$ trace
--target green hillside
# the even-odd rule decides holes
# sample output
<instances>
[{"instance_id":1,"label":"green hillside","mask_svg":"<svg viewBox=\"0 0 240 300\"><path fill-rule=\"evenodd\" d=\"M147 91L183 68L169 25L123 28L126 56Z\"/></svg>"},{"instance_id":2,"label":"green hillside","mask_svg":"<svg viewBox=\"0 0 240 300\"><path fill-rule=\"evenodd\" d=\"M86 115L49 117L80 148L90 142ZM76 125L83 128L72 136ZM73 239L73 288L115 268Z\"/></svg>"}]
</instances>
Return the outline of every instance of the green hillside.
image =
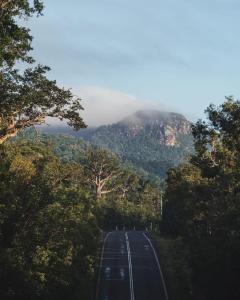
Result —
<instances>
[{"instance_id":1,"label":"green hillside","mask_svg":"<svg viewBox=\"0 0 240 300\"><path fill-rule=\"evenodd\" d=\"M142 168L145 172L159 176L164 178L168 169L180 163L188 154L192 152L192 137L190 131L190 123L181 114L152 111L145 112L140 111L119 122L111 125L102 126L94 130L90 129L82 130L79 134L83 139L92 144L106 148L116 153L125 161L132 163L137 169Z\"/></svg>"}]
</instances>

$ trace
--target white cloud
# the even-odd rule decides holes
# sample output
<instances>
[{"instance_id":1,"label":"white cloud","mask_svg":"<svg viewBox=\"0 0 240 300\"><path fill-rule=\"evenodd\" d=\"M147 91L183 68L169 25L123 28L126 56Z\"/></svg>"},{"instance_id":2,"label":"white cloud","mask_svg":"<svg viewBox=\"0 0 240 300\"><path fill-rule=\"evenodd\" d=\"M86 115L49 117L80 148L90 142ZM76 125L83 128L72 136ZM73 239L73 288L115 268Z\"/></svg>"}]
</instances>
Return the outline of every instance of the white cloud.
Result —
<instances>
[{"instance_id":1,"label":"white cloud","mask_svg":"<svg viewBox=\"0 0 240 300\"><path fill-rule=\"evenodd\" d=\"M122 92L106 88L91 86L87 86L72 90L77 95L82 99L82 104L85 110L81 114L86 124L90 126L95 126L109 124L116 122L133 113L139 110L149 109L168 110L163 105L152 103L148 101L141 100L136 97L132 95L126 94Z\"/></svg>"}]
</instances>

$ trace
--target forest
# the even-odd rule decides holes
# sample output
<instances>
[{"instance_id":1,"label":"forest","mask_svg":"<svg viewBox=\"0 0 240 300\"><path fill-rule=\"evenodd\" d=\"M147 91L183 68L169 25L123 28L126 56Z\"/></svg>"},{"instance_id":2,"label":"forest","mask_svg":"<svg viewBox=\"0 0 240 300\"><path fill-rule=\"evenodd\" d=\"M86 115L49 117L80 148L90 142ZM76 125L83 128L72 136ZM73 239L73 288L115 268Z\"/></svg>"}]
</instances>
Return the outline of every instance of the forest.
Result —
<instances>
[{"instance_id":1,"label":"forest","mask_svg":"<svg viewBox=\"0 0 240 300\"><path fill-rule=\"evenodd\" d=\"M104 230L127 229L151 230L162 251L165 246L165 259L171 261L173 269L179 271L174 276L179 289L173 300L215 300L240 299L239 275L240 271L240 101L228 96L220 107L210 105L206 110L206 120L200 120L191 126L195 149L182 163L169 169L164 185L157 180L144 176L112 152L101 147L91 145L79 139L61 135L51 136L39 133L37 129L49 117L65 120L75 131L87 127L81 116L82 106L81 99L73 95L71 90L59 87L56 81L48 79L49 67L37 64L31 54L33 37L25 22L33 17L42 17L44 5L41 1L19 0L15 1L1 0L0 5L0 150L0 298L8 300L61 299L93 299ZM134 145L131 159L140 167L143 162L133 154L138 145ZM153 163L154 175L162 167ZM169 274L168 266L163 260L164 271ZM171 290L171 282L166 283ZM181 256L181 260L172 260Z\"/></svg>"},{"instance_id":2,"label":"forest","mask_svg":"<svg viewBox=\"0 0 240 300\"><path fill-rule=\"evenodd\" d=\"M190 254L188 258L192 271L191 278L196 295L202 299L239 299L240 291L238 282L240 267L239 255L240 247L239 236L240 232L239 215L240 210L239 201L239 194L240 130L240 102L229 96L224 103L218 107L211 105L206 109L207 120L197 122L192 128L195 144L195 152L188 163L182 164L168 172L168 176L166 184L164 212L162 221L163 231L171 236L181 236L189 248Z\"/></svg>"}]
</instances>

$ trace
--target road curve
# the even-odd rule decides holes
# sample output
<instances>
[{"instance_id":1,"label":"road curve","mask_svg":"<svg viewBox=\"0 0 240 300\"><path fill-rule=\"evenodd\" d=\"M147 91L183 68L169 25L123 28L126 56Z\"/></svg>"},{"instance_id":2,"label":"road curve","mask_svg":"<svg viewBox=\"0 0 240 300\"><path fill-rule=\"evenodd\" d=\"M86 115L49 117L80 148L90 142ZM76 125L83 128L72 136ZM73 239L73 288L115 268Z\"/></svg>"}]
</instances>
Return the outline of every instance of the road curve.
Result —
<instances>
[{"instance_id":1,"label":"road curve","mask_svg":"<svg viewBox=\"0 0 240 300\"><path fill-rule=\"evenodd\" d=\"M159 262L154 248L149 238L144 232L136 231L131 231L127 232L123 231L114 231L108 233L105 238L102 253L101 262L97 287L96 300L168 300L167 292Z\"/></svg>"}]
</instances>

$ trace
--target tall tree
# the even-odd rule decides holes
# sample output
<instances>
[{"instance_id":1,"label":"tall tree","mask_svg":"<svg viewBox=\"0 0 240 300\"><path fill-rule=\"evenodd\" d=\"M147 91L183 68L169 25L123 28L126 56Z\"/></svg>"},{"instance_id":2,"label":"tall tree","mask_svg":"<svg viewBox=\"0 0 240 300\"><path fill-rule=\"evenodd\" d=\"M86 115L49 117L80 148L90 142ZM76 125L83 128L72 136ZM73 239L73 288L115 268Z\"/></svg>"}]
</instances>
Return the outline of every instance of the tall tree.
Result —
<instances>
[{"instance_id":1,"label":"tall tree","mask_svg":"<svg viewBox=\"0 0 240 300\"><path fill-rule=\"evenodd\" d=\"M68 124L77 130L85 126L83 121L78 112L83 109L79 98L74 96L71 91L58 87L55 81L47 79L46 74L51 68L39 65L33 68L28 68L23 72L19 72L14 66L17 61L23 61L32 64L34 61L32 57L28 55L32 49L31 45L32 37L28 28L20 25L19 20L23 18L25 19L31 17L35 14L41 15L43 8L43 3L38 0L31 1L25 0L20 0L14 1L2 0L0 3L0 24L1 28L0 33L0 145L9 138L17 135L18 132L27 127L45 122L46 117L54 117L62 120L66 119Z\"/></svg>"},{"instance_id":2,"label":"tall tree","mask_svg":"<svg viewBox=\"0 0 240 300\"><path fill-rule=\"evenodd\" d=\"M118 178L121 173L120 164L118 158L114 155L106 150L102 149L98 149L93 147L89 147L86 157L85 166L85 174L89 182L93 187L95 191L96 198L98 199L105 195L117 190L118 188Z\"/></svg>"}]
</instances>

